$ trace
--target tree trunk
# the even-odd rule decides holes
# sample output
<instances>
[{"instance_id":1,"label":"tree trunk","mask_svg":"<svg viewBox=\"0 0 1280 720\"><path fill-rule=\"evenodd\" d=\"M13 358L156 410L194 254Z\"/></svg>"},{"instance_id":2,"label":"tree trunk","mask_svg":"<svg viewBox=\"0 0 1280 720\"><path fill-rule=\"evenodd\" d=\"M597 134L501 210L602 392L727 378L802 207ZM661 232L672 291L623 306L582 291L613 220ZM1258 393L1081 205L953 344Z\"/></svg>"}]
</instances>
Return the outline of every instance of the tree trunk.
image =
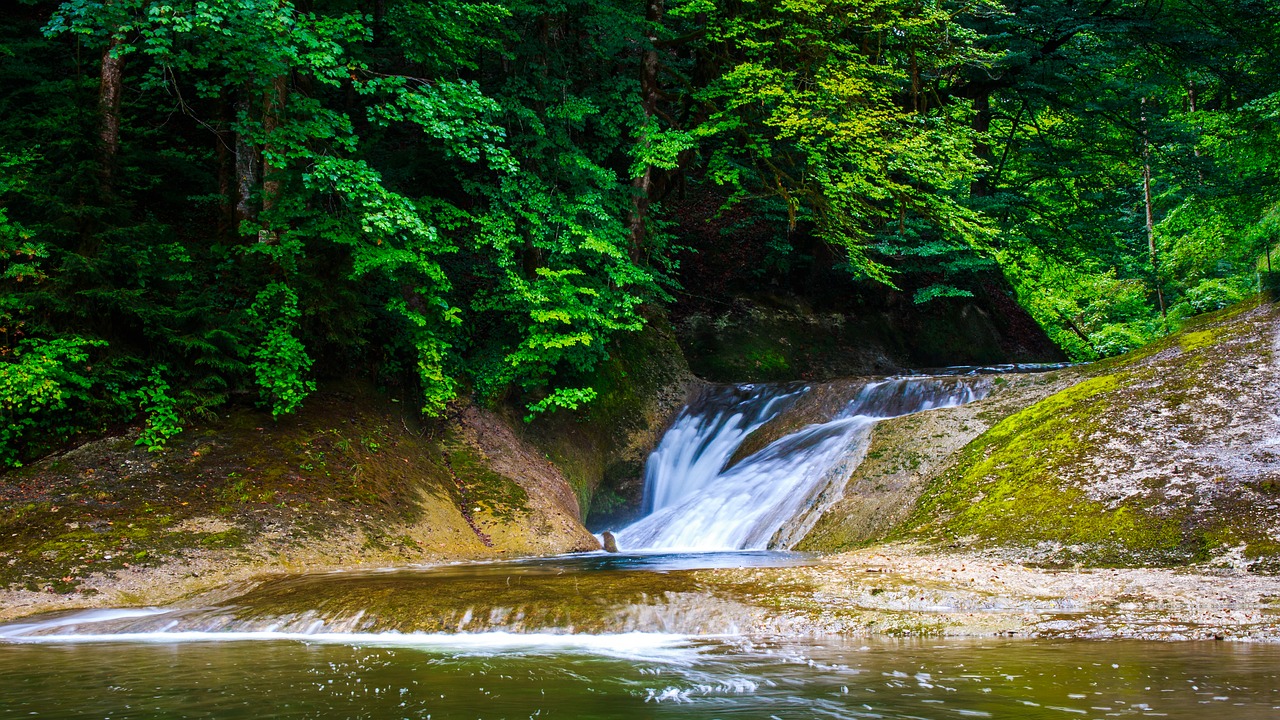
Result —
<instances>
[{"instance_id":1,"label":"tree trunk","mask_svg":"<svg viewBox=\"0 0 1280 720\"><path fill-rule=\"evenodd\" d=\"M1189 115L1194 115L1197 109L1196 82L1193 80L1189 82L1188 93L1188 109ZM1193 155L1198 158L1201 156L1198 148L1198 135L1199 127L1197 127L1197 136L1195 144L1193 144Z\"/></svg>"},{"instance_id":2,"label":"tree trunk","mask_svg":"<svg viewBox=\"0 0 1280 720\"><path fill-rule=\"evenodd\" d=\"M659 60L657 46L657 29L664 13L664 0L646 0L646 20L648 27L648 46L641 56L641 83L640 92L642 108L648 125L656 113L659 95L658 76ZM630 224L631 245L630 255L633 262L640 259L645 241L645 228L654 182L652 166L646 165L641 175L633 180L633 208ZM640 142L648 143L647 137Z\"/></svg>"},{"instance_id":3,"label":"tree trunk","mask_svg":"<svg viewBox=\"0 0 1280 720\"><path fill-rule=\"evenodd\" d=\"M219 198L219 209L217 234L224 238L231 236L235 219L235 204L233 186L235 174L235 164L233 154L229 147L234 141L225 128L226 119L224 114L215 137L215 149L217 165L217 178Z\"/></svg>"},{"instance_id":4,"label":"tree trunk","mask_svg":"<svg viewBox=\"0 0 1280 720\"><path fill-rule=\"evenodd\" d=\"M120 116L122 96L122 78L124 59L112 53L120 44L119 39L113 37L103 52L99 93L99 107L100 121L99 135L101 143L100 152L100 183L104 195L111 195L114 188L114 172L119 148L120 130Z\"/></svg>"},{"instance_id":5,"label":"tree trunk","mask_svg":"<svg viewBox=\"0 0 1280 720\"><path fill-rule=\"evenodd\" d=\"M1019 109L1012 122L1009 134L1005 142L1001 157L991 180L987 182L987 191L993 193L1000 185L1002 174L1007 161L1019 127L1022 118L1028 106L1028 101L1024 100Z\"/></svg>"},{"instance_id":6,"label":"tree trunk","mask_svg":"<svg viewBox=\"0 0 1280 720\"><path fill-rule=\"evenodd\" d=\"M923 112L920 99L921 93L921 85L916 51L913 45L909 55L909 69L911 81L911 88L912 108L914 112L919 113Z\"/></svg>"},{"instance_id":7,"label":"tree trunk","mask_svg":"<svg viewBox=\"0 0 1280 720\"><path fill-rule=\"evenodd\" d=\"M1084 342L1095 355L1099 354L1097 350L1086 333L1084 333L1072 319L1060 310L1055 310L1056 314L1060 317L1071 331Z\"/></svg>"},{"instance_id":8,"label":"tree trunk","mask_svg":"<svg viewBox=\"0 0 1280 720\"><path fill-rule=\"evenodd\" d=\"M255 220L257 215L252 202L252 195L258 179L258 155L257 150L242 133L237 133L235 139L235 159L236 193L235 216L238 223ZM240 122L248 121L249 105L247 89L237 103L237 114Z\"/></svg>"},{"instance_id":9,"label":"tree trunk","mask_svg":"<svg viewBox=\"0 0 1280 720\"><path fill-rule=\"evenodd\" d=\"M1151 173L1149 131L1146 124L1146 116L1145 112L1146 98L1143 98L1141 119L1143 126L1143 180L1145 211L1145 218L1150 257L1159 307L1163 321L1167 321L1167 313L1162 292L1158 258L1155 240L1151 188Z\"/></svg>"},{"instance_id":10,"label":"tree trunk","mask_svg":"<svg viewBox=\"0 0 1280 720\"><path fill-rule=\"evenodd\" d=\"M282 75L273 79L264 98L262 119L266 145L264 149L263 170L263 196L262 207L264 212L268 212L274 208L279 198L281 183L279 172L283 168L272 164L272 159L279 150L278 145L274 143L272 137L281 125L281 116L284 110L287 86L286 77Z\"/></svg>"}]
</instances>

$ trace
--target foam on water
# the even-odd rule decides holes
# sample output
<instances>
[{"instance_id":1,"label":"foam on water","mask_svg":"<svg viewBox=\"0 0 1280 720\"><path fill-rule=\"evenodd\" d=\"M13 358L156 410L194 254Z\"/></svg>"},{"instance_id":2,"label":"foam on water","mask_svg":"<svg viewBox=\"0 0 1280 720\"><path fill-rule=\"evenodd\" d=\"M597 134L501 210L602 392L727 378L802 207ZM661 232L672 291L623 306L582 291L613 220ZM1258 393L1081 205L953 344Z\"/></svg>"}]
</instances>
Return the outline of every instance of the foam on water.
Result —
<instances>
[{"instance_id":1,"label":"foam on water","mask_svg":"<svg viewBox=\"0 0 1280 720\"><path fill-rule=\"evenodd\" d=\"M680 634L641 632L596 634L484 632L478 633L318 632L293 632L268 629L245 631L208 631L186 630L99 633L79 631L80 627L105 620L164 613L159 610L150 611L109 610L84 612L50 621L0 626L0 642L23 644L141 643L156 644L286 641L380 647L422 648L464 653L468 655L551 654L569 653L598 655L620 659L686 663L695 660L700 650L689 636Z\"/></svg>"},{"instance_id":2,"label":"foam on water","mask_svg":"<svg viewBox=\"0 0 1280 720\"><path fill-rule=\"evenodd\" d=\"M82 625L89 625L127 619L145 618L172 612L169 610L152 607L148 608L131 608L90 610L33 622L0 625L0 640L16 640L35 634L47 633L51 631L66 630L70 632Z\"/></svg>"}]
</instances>

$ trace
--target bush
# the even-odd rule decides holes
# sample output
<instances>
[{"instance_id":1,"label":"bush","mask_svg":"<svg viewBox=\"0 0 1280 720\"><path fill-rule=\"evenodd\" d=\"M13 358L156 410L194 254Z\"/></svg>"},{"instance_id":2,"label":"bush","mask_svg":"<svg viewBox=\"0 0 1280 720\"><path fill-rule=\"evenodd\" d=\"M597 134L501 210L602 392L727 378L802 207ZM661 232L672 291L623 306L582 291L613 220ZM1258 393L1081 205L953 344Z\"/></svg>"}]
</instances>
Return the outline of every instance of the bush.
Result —
<instances>
[{"instance_id":1,"label":"bush","mask_svg":"<svg viewBox=\"0 0 1280 720\"><path fill-rule=\"evenodd\" d=\"M1187 300L1196 313L1202 313L1214 311L1227 307L1243 300L1245 293L1228 279L1205 279L1187 292Z\"/></svg>"},{"instance_id":2,"label":"bush","mask_svg":"<svg viewBox=\"0 0 1280 720\"><path fill-rule=\"evenodd\" d=\"M1091 334L1089 338L1100 357L1106 357L1124 354L1140 347L1153 339L1136 323L1107 325L1100 330Z\"/></svg>"},{"instance_id":3,"label":"bush","mask_svg":"<svg viewBox=\"0 0 1280 720\"><path fill-rule=\"evenodd\" d=\"M27 339L20 342L6 362L0 363L0 465L15 467L21 464L22 452L32 441L32 435L43 435L45 444L67 437L76 431L75 406L87 403L92 381L89 375L87 347L104 346L104 342L75 337L50 340Z\"/></svg>"}]
</instances>

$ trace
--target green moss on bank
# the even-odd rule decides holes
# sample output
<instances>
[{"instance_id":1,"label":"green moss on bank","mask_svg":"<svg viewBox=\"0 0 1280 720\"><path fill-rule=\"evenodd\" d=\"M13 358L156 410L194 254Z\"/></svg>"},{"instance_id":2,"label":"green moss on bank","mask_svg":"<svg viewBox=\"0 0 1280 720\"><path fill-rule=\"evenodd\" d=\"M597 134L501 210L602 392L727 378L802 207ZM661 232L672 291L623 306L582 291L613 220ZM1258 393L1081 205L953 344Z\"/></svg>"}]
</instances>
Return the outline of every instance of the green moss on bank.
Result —
<instances>
[{"instance_id":1,"label":"green moss on bank","mask_svg":"<svg viewBox=\"0 0 1280 720\"><path fill-rule=\"evenodd\" d=\"M1235 399L1248 400L1254 386L1268 383L1274 308L1254 301L1202 318L1190 328L1129 355L1082 369L1082 381L1002 420L962 449L948 469L935 478L895 537L921 539L941 544L1021 549L1049 565L1079 562L1102 565L1174 565L1207 561L1235 547L1252 559L1280 558L1280 545L1270 535L1265 518L1270 501L1256 479L1276 471L1274 463L1261 456L1250 464L1233 463L1243 441L1227 435L1265 411Z\"/></svg>"},{"instance_id":2,"label":"green moss on bank","mask_svg":"<svg viewBox=\"0 0 1280 720\"><path fill-rule=\"evenodd\" d=\"M492 470L488 465L485 457L473 447L466 443L457 429L451 428L445 435L441 444L443 454L454 477L457 488L457 500L466 513L483 512L498 520L505 522L514 522L528 515L530 511L528 492L511 479Z\"/></svg>"},{"instance_id":3,"label":"green moss on bank","mask_svg":"<svg viewBox=\"0 0 1280 720\"><path fill-rule=\"evenodd\" d=\"M532 452L491 427L490 439L512 458L499 473L475 440L482 430L458 419L424 428L395 401L367 387L346 385L317 392L297 415L276 419L249 408L233 408L176 436L166 451L152 454L134 444L135 433L105 438L0 476L0 588L23 588L57 594L84 590L121 570L158 567L211 557L218 566L271 562L284 557L320 558L316 562L359 563L363 552L405 561L499 556L504 553L566 552L591 539L558 503L564 482L520 464Z\"/></svg>"}]
</instances>

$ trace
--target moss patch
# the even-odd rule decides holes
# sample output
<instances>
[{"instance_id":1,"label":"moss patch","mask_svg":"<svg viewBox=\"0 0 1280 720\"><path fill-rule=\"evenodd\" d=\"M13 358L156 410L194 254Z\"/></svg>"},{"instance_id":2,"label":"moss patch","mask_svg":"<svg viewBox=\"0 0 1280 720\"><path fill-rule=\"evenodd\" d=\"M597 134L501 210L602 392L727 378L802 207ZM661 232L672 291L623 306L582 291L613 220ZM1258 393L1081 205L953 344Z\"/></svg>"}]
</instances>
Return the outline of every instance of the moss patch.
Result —
<instances>
[{"instance_id":1,"label":"moss patch","mask_svg":"<svg viewBox=\"0 0 1280 720\"><path fill-rule=\"evenodd\" d=\"M466 443L457 430L452 429L446 433L442 442L442 450L455 477L459 503L462 507L464 514L484 512L497 519L506 522L513 522L529 514L528 495L525 489L511 479L492 470L479 450Z\"/></svg>"},{"instance_id":2,"label":"moss patch","mask_svg":"<svg viewBox=\"0 0 1280 720\"><path fill-rule=\"evenodd\" d=\"M217 558L215 565L227 567L256 563L266 566L289 557L328 558L327 563L358 563L363 549L406 560L484 557L509 552L563 552L580 546L587 533L560 510L558 476L541 475L528 486L551 497L536 503L520 480L493 471L489 458L463 439L460 419L426 428L373 388L350 384L313 394L300 414L275 420L250 408L228 408L221 417L185 429L163 453L149 453L133 444L136 432L99 440L0 477L0 588L23 588L58 594L101 585L123 569L170 567L194 559ZM463 514L477 513L495 542L487 548L468 527Z\"/></svg>"},{"instance_id":3,"label":"moss patch","mask_svg":"<svg viewBox=\"0 0 1280 720\"><path fill-rule=\"evenodd\" d=\"M1211 560L1234 548L1261 568L1274 563L1278 548L1267 508L1275 506L1266 485L1280 475L1280 455L1261 449L1271 427L1261 389L1275 382L1272 348L1276 308L1254 301L1198 320L1191 328L1124 357L1079 370L1082 381L1008 417L967 445L934 481L896 537L989 547L1022 548L1049 565L1079 562L1104 565L1174 565Z\"/></svg>"}]
</instances>

